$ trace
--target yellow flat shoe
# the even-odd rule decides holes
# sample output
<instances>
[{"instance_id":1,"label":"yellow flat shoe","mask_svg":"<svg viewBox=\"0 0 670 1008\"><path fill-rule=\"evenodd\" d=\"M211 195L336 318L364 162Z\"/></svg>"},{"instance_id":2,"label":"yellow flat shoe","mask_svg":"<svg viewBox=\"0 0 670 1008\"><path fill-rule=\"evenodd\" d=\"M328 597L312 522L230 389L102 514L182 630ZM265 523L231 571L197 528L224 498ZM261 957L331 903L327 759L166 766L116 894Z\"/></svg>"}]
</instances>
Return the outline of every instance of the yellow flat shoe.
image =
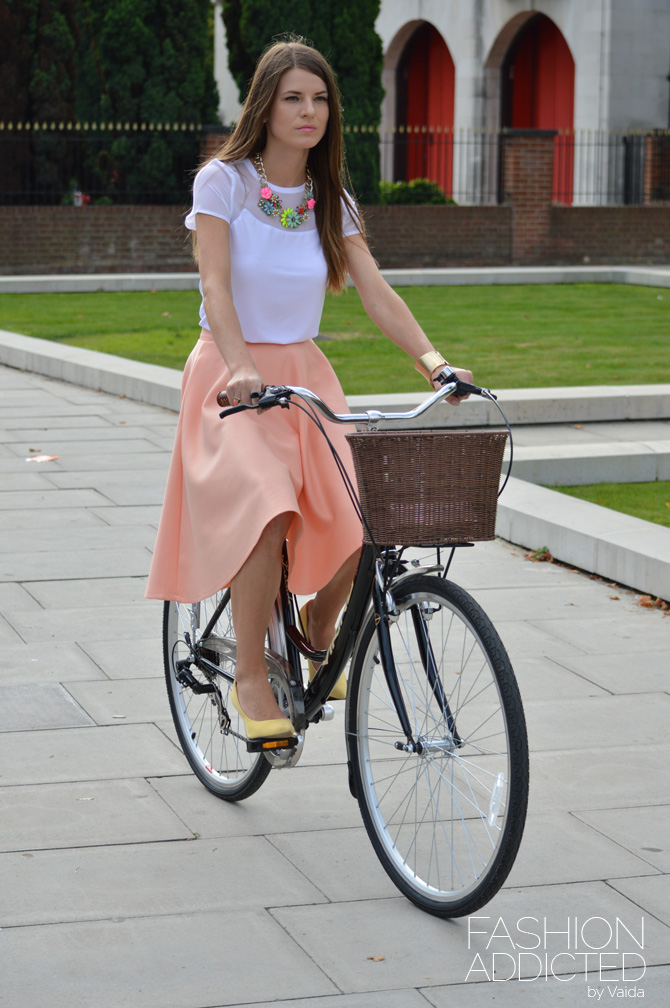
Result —
<instances>
[{"instance_id":1,"label":"yellow flat shoe","mask_svg":"<svg viewBox=\"0 0 670 1008\"><path fill-rule=\"evenodd\" d=\"M328 699L333 700L342 700L346 699L347 684L346 675L343 673L336 683ZM307 609L312 600L308 600L302 607L299 612L299 618L300 628L304 638L309 642L308 631L308 622ZM309 682L314 679L318 668L313 662L307 659Z\"/></svg>"},{"instance_id":2,"label":"yellow flat shoe","mask_svg":"<svg viewBox=\"0 0 670 1008\"><path fill-rule=\"evenodd\" d=\"M295 735L295 730L289 718L281 718L258 721L248 717L241 708L238 697L236 683L233 684L230 694L231 702L244 723L247 736L249 740L284 738Z\"/></svg>"}]
</instances>

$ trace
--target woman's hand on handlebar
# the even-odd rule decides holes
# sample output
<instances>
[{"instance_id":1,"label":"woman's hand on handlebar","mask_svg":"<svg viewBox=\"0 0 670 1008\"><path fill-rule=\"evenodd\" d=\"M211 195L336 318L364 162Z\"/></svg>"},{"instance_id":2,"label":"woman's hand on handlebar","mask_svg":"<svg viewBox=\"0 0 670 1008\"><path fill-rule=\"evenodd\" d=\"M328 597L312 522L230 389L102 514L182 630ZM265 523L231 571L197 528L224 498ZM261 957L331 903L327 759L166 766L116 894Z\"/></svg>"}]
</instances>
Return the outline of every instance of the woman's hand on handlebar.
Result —
<instances>
[{"instance_id":1,"label":"woman's hand on handlebar","mask_svg":"<svg viewBox=\"0 0 670 1008\"><path fill-rule=\"evenodd\" d=\"M260 375L255 368L240 369L232 373L226 387L226 392L230 404L236 406L241 404L248 405L254 404L265 389L265 385Z\"/></svg>"},{"instance_id":2,"label":"woman's hand on handlebar","mask_svg":"<svg viewBox=\"0 0 670 1008\"><path fill-rule=\"evenodd\" d=\"M451 372L460 380L471 385L473 384L473 377L472 372L466 369L454 368L450 368ZM447 397L446 401L457 407L462 400L469 398L469 393L464 395L451 394ZM431 383L435 389L440 389L443 383L438 380L435 373L431 379Z\"/></svg>"}]
</instances>

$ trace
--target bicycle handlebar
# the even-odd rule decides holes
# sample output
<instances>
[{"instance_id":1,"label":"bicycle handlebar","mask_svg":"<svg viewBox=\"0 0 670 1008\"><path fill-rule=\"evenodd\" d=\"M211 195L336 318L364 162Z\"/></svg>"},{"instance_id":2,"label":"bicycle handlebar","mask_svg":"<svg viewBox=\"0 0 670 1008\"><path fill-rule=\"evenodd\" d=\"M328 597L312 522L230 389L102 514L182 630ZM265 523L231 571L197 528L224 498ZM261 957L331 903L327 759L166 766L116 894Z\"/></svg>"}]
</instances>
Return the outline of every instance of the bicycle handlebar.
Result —
<instances>
[{"instance_id":1,"label":"bicycle handlebar","mask_svg":"<svg viewBox=\"0 0 670 1008\"><path fill-rule=\"evenodd\" d=\"M314 393L307 389L294 386L267 386L255 404L237 404L232 406L225 391L218 392L217 401L220 406L227 407L219 415L223 418L245 410L254 409L264 410L277 406L287 408L293 395L309 402L329 421L342 424L375 424L385 421L402 421L415 419L452 394L461 397L472 394L495 400L496 396L490 390L460 381L451 371L451 377L443 372L437 378L443 382L442 388L437 390L427 399L413 410L406 412L392 412L386 413L376 410L371 410L364 413L337 414Z\"/></svg>"}]
</instances>

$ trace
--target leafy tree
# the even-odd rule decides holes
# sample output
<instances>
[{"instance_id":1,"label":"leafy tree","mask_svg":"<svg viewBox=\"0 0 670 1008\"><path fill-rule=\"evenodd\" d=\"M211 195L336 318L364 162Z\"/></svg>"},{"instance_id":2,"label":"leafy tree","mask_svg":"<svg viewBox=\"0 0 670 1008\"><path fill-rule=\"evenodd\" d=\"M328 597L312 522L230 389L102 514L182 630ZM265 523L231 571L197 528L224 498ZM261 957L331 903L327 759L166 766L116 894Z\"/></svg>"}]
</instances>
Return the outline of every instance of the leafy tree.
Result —
<instances>
[{"instance_id":1,"label":"leafy tree","mask_svg":"<svg viewBox=\"0 0 670 1008\"><path fill-rule=\"evenodd\" d=\"M80 49L77 112L80 120L93 122L174 124L217 121L218 97L211 64L210 0L193 0L185 5L182 0L119 0L107 5L95 0L79 0L78 6L83 44ZM134 200L142 193L152 193L152 201L168 199L188 190L188 172L197 165L199 134L178 135L162 129L108 138L96 152L94 169L99 186L115 199Z\"/></svg>"},{"instance_id":2,"label":"leafy tree","mask_svg":"<svg viewBox=\"0 0 670 1008\"><path fill-rule=\"evenodd\" d=\"M72 119L74 110L75 86L75 53L78 35L75 16L76 0L4 0L0 5L0 75L1 117L6 122L32 124ZM12 135L14 146L10 157L4 158L0 174L0 184L7 193L18 193L25 184L40 198L50 198L52 194L60 192L68 175L68 149L63 138L39 129Z\"/></svg>"},{"instance_id":3,"label":"leafy tree","mask_svg":"<svg viewBox=\"0 0 670 1008\"><path fill-rule=\"evenodd\" d=\"M331 63L337 75L343 101L345 127L351 131L346 136L347 160L354 190L361 202L377 202L379 190L379 128L383 91L381 83L382 43L374 28L381 0L322 0L317 4L309 0L223 0L222 13L226 30L230 68L243 100L258 58L275 36L290 32L309 38Z\"/></svg>"}]
</instances>

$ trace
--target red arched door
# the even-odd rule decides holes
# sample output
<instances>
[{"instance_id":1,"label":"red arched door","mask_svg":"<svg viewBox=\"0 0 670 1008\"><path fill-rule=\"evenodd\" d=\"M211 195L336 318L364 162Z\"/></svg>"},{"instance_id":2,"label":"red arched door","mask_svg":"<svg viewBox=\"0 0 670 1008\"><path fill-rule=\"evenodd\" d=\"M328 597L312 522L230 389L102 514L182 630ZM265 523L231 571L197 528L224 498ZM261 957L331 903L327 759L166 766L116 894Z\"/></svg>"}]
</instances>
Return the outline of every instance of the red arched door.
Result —
<instances>
[{"instance_id":1,"label":"red arched door","mask_svg":"<svg viewBox=\"0 0 670 1008\"><path fill-rule=\"evenodd\" d=\"M414 33L408 42L398 64L396 82L397 107L396 112L396 124L403 132L397 134L395 157L395 179L400 180L428 178L440 185L450 196L452 182L455 67L449 51L439 32L431 24L423 23Z\"/></svg>"},{"instance_id":2,"label":"red arched door","mask_svg":"<svg viewBox=\"0 0 670 1008\"><path fill-rule=\"evenodd\" d=\"M541 13L528 21L519 32L511 45L502 70L502 125L513 128L555 129L560 131L556 139L554 163L554 198L567 203L572 202L573 164L573 147L571 133L573 126L574 96L574 61L564 37L553 21Z\"/></svg>"}]
</instances>

